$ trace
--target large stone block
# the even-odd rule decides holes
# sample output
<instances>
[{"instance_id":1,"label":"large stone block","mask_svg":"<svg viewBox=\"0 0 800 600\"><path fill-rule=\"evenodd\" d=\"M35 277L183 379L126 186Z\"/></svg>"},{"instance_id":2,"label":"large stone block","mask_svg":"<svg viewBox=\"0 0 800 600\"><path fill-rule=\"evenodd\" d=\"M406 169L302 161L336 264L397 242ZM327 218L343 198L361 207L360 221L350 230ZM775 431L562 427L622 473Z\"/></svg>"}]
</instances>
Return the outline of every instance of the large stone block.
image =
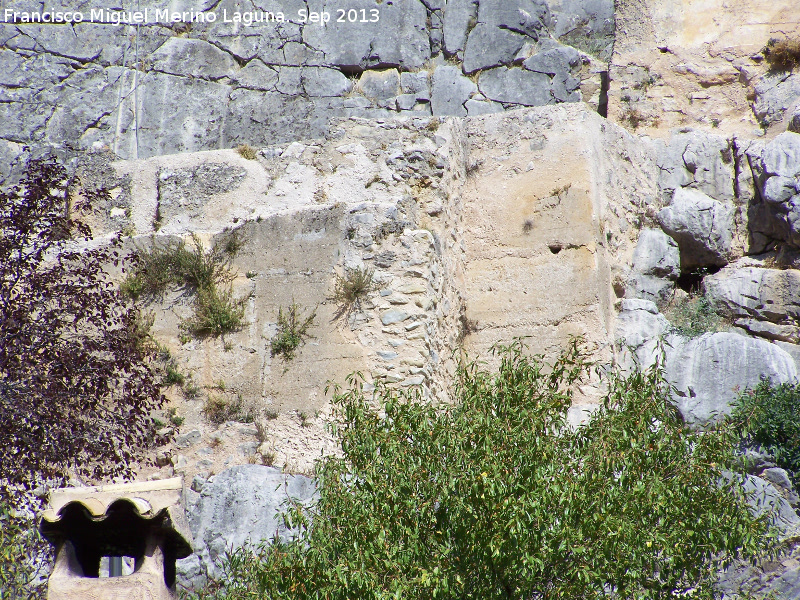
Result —
<instances>
[{"instance_id":1,"label":"large stone block","mask_svg":"<svg viewBox=\"0 0 800 600\"><path fill-rule=\"evenodd\" d=\"M519 68L499 67L481 72L478 82L479 89L486 97L497 102L527 106L540 106L554 103L555 100L551 91L551 81L549 75Z\"/></svg>"},{"instance_id":2,"label":"large stone block","mask_svg":"<svg viewBox=\"0 0 800 600\"><path fill-rule=\"evenodd\" d=\"M431 100L431 107L434 115L449 116L466 116L467 112L464 104L477 89L475 83L463 76L460 69L454 66L444 65L436 68L433 77L433 88Z\"/></svg>"},{"instance_id":3,"label":"large stone block","mask_svg":"<svg viewBox=\"0 0 800 600\"><path fill-rule=\"evenodd\" d=\"M755 146L748 151L755 178L759 185L761 202L751 205L749 224L753 237L761 236L764 240L760 245L765 246L769 240L779 240L787 243L794 247L800 246L800 180L800 134L788 131L779 135L763 147Z\"/></svg>"},{"instance_id":4,"label":"large stone block","mask_svg":"<svg viewBox=\"0 0 800 600\"><path fill-rule=\"evenodd\" d=\"M314 480L300 475L285 475L276 469L255 465L241 465L224 471L195 487L200 489L199 493L189 494L187 513L194 541L193 555L177 562L178 581L187 586L202 584L208 576L219 576L226 551L247 544L257 545L270 540L276 535L287 542L291 534L279 517L281 512L291 500L308 503L313 500L316 490Z\"/></svg>"},{"instance_id":5,"label":"large stone block","mask_svg":"<svg viewBox=\"0 0 800 600\"><path fill-rule=\"evenodd\" d=\"M676 387L675 403L688 423L701 426L730 413L733 402L741 392L748 388L753 388L765 377L775 384L797 381L797 367L791 356L774 344L732 333L710 333L681 343L676 340L671 342L673 346L668 355L666 366L667 379Z\"/></svg>"},{"instance_id":6,"label":"large stone block","mask_svg":"<svg viewBox=\"0 0 800 600\"><path fill-rule=\"evenodd\" d=\"M717 201L701 192L687 188L678 188L675 192L671 204L660 211L657 216L662 229L676 241L680 249L681 267L686 268L726 265L730 257L733 238L733 228L734 206Z\"/></svg>"},{"instance_id":7,"label":"large stone block","mask_svg":"<svg viewBox=\"0 0 800 600\"><path fill-rule=\"evenodd\" d=\"M704 278L703 284L706 294L717 307L734 317L748 317L780 323L788 319L793 321L800 318L800 274L794 269L780 270L734 264Z\"/></svg>"}]
</instances>

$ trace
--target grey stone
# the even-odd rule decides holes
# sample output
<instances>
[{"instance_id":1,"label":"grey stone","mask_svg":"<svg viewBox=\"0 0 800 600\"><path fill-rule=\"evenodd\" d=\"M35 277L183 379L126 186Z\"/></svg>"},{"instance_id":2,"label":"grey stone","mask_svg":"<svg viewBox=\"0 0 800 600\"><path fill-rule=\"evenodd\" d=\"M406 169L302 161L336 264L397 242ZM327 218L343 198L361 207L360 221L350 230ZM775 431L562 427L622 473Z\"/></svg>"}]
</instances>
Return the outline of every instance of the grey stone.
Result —
<instances>
[{"instance_id":1,"label":"grey stone","mask_svg":"<svg viewBox=\"0 0 800 600\"><path fill-rule=\"evenodd\" d=\"M569 32L575 32L585 36L589 35L593 37L610 36L614 34L615 13L613 0L550 0L549 4L553 19L552 31L555 36L559 37Z\"/></svg>"},{"instance_id":2,"label":"grey stone","mask_svg":"<svg viewBox=\"0 0 800 600\"><path fill-rule=\"evenodd\" d=\"M444 21L443 26L444 42L444 46L447 52L454 55L463 51L466 45L468 29L471 22L477 22L478 4L477 0L448 0L444 9Z\"/></svg>"},{"instance_id":3,"label":"grey stone","mask_svg":"<svg viewBox=\"0 0 800 600\"><path fill-rule=\"evenodd\" d=\"M405 72L401 73L401 89L404 94L413 95L418 101L430 101L431 97L431 93L430 74L426 71L413 72Z\"/></svg>"},{"instance_id":4,"label":"grey stone","mask_svg":"<svg viewBox=\"0 0 800 600\"><path fill-rule=\"evenodd\" d=\"M677 243L668 235L658 229L643 229L640 234L633 257L632 269L637 272L646 275L671 279L677 279L680 273L680 255Z\"/></svg>"},{"instance_id":5,"label":"grey stone","mask_svg":"<svg viewBox=\"0 0 800 600\"><path fill-rule=\"evenodd\" d=\"M273 468L255 465L244 465L234 467L222 472L204 484L196 502L186 507L194 542L194 555L177 562L178 579L180 584L189 587L198 587L203 584L207 576L217 576L221 574L221 562L227 550L241 546L247 542L255 545L273 538L276 533L285 542L293 535L277 516L290 498L306 503L312 502L315 497L315 485L313 480L299 475L286 475Z\"/></svg>"},{"instance_id":6,"label":"grey stone","mask_svg":"<svg viewBox=\"0 0 800 600\"><path fill-rule=\"evenodd\" d=\"M792 132L783 132L764 147L761 161L764 174L769 177L775 175L790 178L800 177L800 135Z\"/></svg>"},{"instance_id":7,"label":"grey stone","mask_svg":"<svg viewBox=\"0 0 800 600\"><path fill-rule=\"evenodd\" d=\"M463 105L477 89L475 83L463 76L458 67L446 65L436 67L433 76L433 85L431 103L433 114L439 116L466 116L467 112Z\"/></svg>"},{"instance_id":8,"label":"grey stone","mask_svg":"<svg viewBox=\"0 0 800 600\"><path fill-rule=\"evenodd\" d=\"M772 340L797 343L796 342L800 341L800 328L793 325L780 325L772 323L768 321L762 321L754 319L745 318L736 320L735 325L745 330L752 335Z\"/></svg>"},{"instance_id":9,"label":"grey stone","mask_svg":"<svg viewBox=\"0 0 800 600\"><path fill-rule=\"evenodd\" d=\"M761 191L760 199L764 201L752 200L748 215L748 222L752 236L757 243L755 251L763 250L771 240L779 240L800 248L800 134L788 131L781 134L764 146L752 145L747 152L747 157L753 170L753 176Z\"/></svg>"},{"instance_id":10,"label":"grey stone","mask_svg":"<svg viewBox=\"0 0 800 600\"><path fill-rule=\"evenodd\" d=\"M181 472L187 468L188 464L188 459L183 455L176 455L171 458L171 462L173 466L173 471L177 473Z\"/></svg>"},{"instance_id":11,"label":"grey stone","mask_svg":"<svg viewBox=\"0 0 800 600\"><path fill-rule=\"evenodd\" d=\"M505 29L500 29L484 23L480 23L470 32L464 53L463 69L465 73L470 74L485 69L511 64L517 54L528 38L524 35Z\"/></svg>"},{"instance_id":12,"label":"grey stone","mask_svg":"<svg viewBox=\"0 0 800 600\"><path fill-rule=\"evenodd\" d=\"M334 16L338 8L354 9L358 11L376 9L380 10L380 19L375 22L336 23L334 19L324 26L307 26L302 29L303 41L309 46L320 50L324 55L326 64L337 68L354 69L396 66L408 71L421 67L431 58L431 44L427 28L428 13L425 5L417 0L397 0L379 3L374 0L355 0L345 7L336 1L322 0L319 10L328 10Z\"/></svg>"},{"instance_id":13,"label":"grey stone","mask_svg":"<svg viewBox=\"0 0 800 600\"><path fill-rule=\"evenodd\" d=\"M760 123L768 125L782 120L787 110L794 106L800 98L800 74L787 72L779 72L766 74L755 86L755 100L753 104L753 112Z\"/></svg>"},{"instance_id":14,"label":"grey stone","mask_svg":"<svg viewBox=\"0 0 800 600\"><path fill-rule=\"evenodd\" d=\"M342 72L336 69L317 67L305 67L302 72L302 76L303 88L306 94L311 97L331 97L340 96L351 91L353 84Z\"/></svg>"},{"instance_id":15,"label":"grey stone","mask_svg":"<svg viewBox=\"0 0 800 600\"><path fill-rule=\"evenodd\" d=\"M202 78L216 80L231 76L238 67L232 56L203 40L173 37L167 40L162 46L151 55L154 70L173 75Z\"/></svg>"},{"instance_id":16,"label":"grey stone","mask_svg":"<svg viewBox=\"0 0 800 600\"><path fill-rule=\"evenodd\" d=\"M760 477L768 481L778 488L782 488L786 490L791 490L793 487L792 483L786 470L776 467L764 469Z\"/></svg>"},{"instance_id":17,"label":"grey stone","mask_svg":"<svg viewBox=\"0 0 800 600\"><path fill-rule=\"evenodd\" d=\"M666 142L656 141L657 155L657 162L659 169L659 184L664 200L670 200L679 187L688 187L696 189L717 200L733 200L734 161L730 141L723 136L699 131L691 131L674 135Z\"/></svg>"},{"instance_id":18,"label":"grey stone","mask_svg":"<svg viewBox=\"0 0 800 600\"><path fill-rule=\"evenodd\" d=\"M666 377L676 388L674 402L688 423L701 426L730 413L733 401L742 390L754 387L765 377L775 384L797 381L797 368L792 357L777 346L765 341L731 333L712 333L690 340L671 340L672 350L667 354Z\"/></svg>"},{"instance_id":19,"label":"grey stone","mask_svg":"<svg viewBox=\"0 0 800 600\"><path fill-rule=\"evenodd\" d=\"M729 261L732 244L733 219L735 210L733 206L719 202L701 192L688 188L677 188L675 192L671 204L660 211L657 216L662 229L678 243L682 268L725 265Z\"/></svg>"},{"instance_id":20,"label":"grey stone","mask_svg":"<svg viewBox=\"0 0 800 600\"><path fill-rule=\"evenodd\" d=\"M383 325L388 325L402 322L406 320L409 316L405 311L393 309L388 311L381 316L381 321Z\"/></svg>"},{"instance_id":21,"label":"grey stone","mask_svg":"<svg viewBox=\"0 0 800 600\"><path fill-rule=\"evenodd\" d=\"M214 82L154 72L139 80L139 91L142 105L140 110L138 139L132 134L126 138L128 146L120 145L119 153L125 156L140 157L201 150L220 146L222 125L229 113L227 108L231 93L231 86Z\"/></svg>"},{"instance_id":22,"label":"grey stone","mask_svg":"<svg viewBox=\"0 0 800 600\"><path fill-rule=\"evenodd\" d=\"M278 82L278 73L276 69L266 66L259 59L254 59L232 76L232 80L239 86L256 90L270 91L275 90Z\"/></svg>"},{"instance_id":23,"label":"grey stone","mask_svg":"<svg viewBox=\"0 0 800 600\"><path fill-rule=\"evenodd\" d=\"M668 304L673 294L675 286L673 282L667 279L644 274L633 271L630 275L626 284L625 293L625 298L638 299L643 299L651 301L662 307Z\"/></svg>"},{"instance_id":24,"label":"grey stone","mask_svg":"<svg viewBox=\"0 0 800 600\"><path fill-rule=\"evenodd\" d=\"M537 40L550 21L549 10L546 3L534 0L482 0L479 4L477 24L469 33L464 51L463 68L466 73L472 73L482 69L511 64L522 47L528 42Z\"/></svg>"},{"instance_id":25,"label":"grey stone","mask_svg":"<svg viewBox=\"0 0 800 600\"><path fill-rule=\"evenodd\" d=\"M544 74L534 72L519 68L512 68L500 67L482 72L479 77L478 86L480 90L488 99L504 103L516 104L528 106L539 106L555 103L551 92L550 77Z\"/></svg>"},{"instance_id":26,"label":"grey stone","mask_svg":"<svg viewBox=\"0 0 800 600\"><path fill-rule=\"evenodd\" d=\"M551 15L547 3L541 0L481 0L479 4L478 23L483 23L490 26L519 32L536 40L541 32L551 24Z\"/></svg>"},{"instance_id":27,"label":"grey stone","mask_svg":"<svg viewBox=\"0 0 800 600\"><path fill-rule=\"evenodd\" d=\"M200 431L195 429L188 432L177 437L174 444L176 448L180 449L184 449L196 444L202 439L202 435Z\"/></svg>"},{"instance_id":28,"label":"grey stone","mask_svg":"<svg viewBox=\"0 0 800 600\"><path fill-rule=\"evenodd\" d=\"M464 104L467 111L468 116L478 116L486 114L493 114L505 111L501 103L490 101L482 101L471 99Z\"/></svg>"},{"instance_id":29,"label":"grey stone","mask_svg":"<svg viewBox=\"0 0 800 600\"><path fill-rule=\"evenodd\" d=\"M660 341L670 330L671 326L665 316L660 314L657 305L649 300L625 298L622 302L621 311L617 317L614 334L617 345L621 353L620 357L623 367L630 368L637 364L644 368L650 367L658 356L658 346Z\"/></svg>"},{"instance_id":30,"label":"grey stone","mask_svg":"<svg viewBox=\"0 0 800 600\"><path fill-rule=\"evenodd\" d=\"M581 60L579 52L573 48L569 47L562 47L541 52L530 57L523 62L523 67L529 70L550 75L562 74L563 77L574 68L580 66Z\"/></svg>"},{"instance_id":31,"label":"grey stone","mask_svg":"<svg viewBox=\"0 0 800 600\"><path fill-rule=\"evenodd\" d=\"M394 97L401 93L400 82L400 77L397 69L390 69L383 71L370 70L363 73L357 85L358 90L366 97L378 100L386 100Z\"/></svg>"},{"instance_id":32,"label":"grey stone","mask_svg":"<svg viewBox=\"0 0 800 600\"><path fill-rule=\"evenodd\" d=\"M745 475L744 489L751 512L757 516L768 515L771 525L775 526L783 536L797 535L800 528L800 519L789 503L775 486L765 479L751 475Z\"/></svg>"},{"instance_id":33,"label":"grey stone","mask_svg":"<svg viewBox=\"0 0 800 600\"><path fill-rule=\"evenodd\" d=\"M756 267L741 267L737 263L704 278L703 284L706 295L715 305L729 316L752 318L779 323L789 320L800 320L800 273L794 270L767 269Z\"/></svg>"},{"instance_id":34,"label":"grey stone","mask_svg":"<svg viewBox=\"0 0 800 600\"><path fill-rule=\"evenodd\" d=\"M412 110L417 103L417 99L415 94L402 94L393 99L397 110Z\"/></svg>"},{"instance_id":35,"label":"grey stone","mask_svg":"<svg viewBox=\"0 0 800 600\"><path fill-rule=\"evenodd\" d=\"M796 133L800 133L800 105L798 105L789 121L787 128L788 131Z\"/></svg>"}]
</instances>

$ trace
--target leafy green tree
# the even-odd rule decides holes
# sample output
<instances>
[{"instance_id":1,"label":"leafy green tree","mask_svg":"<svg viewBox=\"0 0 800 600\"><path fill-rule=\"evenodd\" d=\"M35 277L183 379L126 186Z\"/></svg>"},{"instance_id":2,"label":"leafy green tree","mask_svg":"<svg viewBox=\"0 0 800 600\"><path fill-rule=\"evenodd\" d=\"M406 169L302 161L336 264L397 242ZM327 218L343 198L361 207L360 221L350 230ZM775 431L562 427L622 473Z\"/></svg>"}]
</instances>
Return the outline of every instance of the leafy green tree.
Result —
<instances>
[{"instance_id":1,"label":"leafy green tree","mask_svg":"<svg viewBox=\"0 0 800 600\"><path fill-rule=\"evenodd\" d=\"M286 520L298 531L295 541L236 550L228 557L226 577L209 586L203 596L230 599L258 598L335 599L441 598L570 600L614 597L620 599L713 598L716 570L737 558L753 558L767 546L765 520L751 516L735 478L723 477L723 466L732 460L737 438L724 424L702 433L688 430L667 398L669 389L658 369L609 380L609 393L589 424L572 431L565 420L574 386L588 371L575 345L550 367L524 355L521 342L499 350L502 364L494 375L474 363L461 367L457 405L438 407L422 402L416 393L379 387L373 399L366 398L357 377L349 390L334 396L342 414L340 458L329 458L318 464L319 500L313 507L292 506Z\"/></svg>"},{"instance_id":2,"label":"leafy green tree","mask_svg":"<svg viewBox=\"0 0 800 600\"><path fill-rule=\"evenodd\" d=\"M795 485L800 484L800 385L788 383L772 386L770 380L762 380L753 390L747 390L738 397L731 419L734 425L740 432L745 443L749 445L756 445L773 456L779 466L789 471Z\"/></svg>"}]
</instances>

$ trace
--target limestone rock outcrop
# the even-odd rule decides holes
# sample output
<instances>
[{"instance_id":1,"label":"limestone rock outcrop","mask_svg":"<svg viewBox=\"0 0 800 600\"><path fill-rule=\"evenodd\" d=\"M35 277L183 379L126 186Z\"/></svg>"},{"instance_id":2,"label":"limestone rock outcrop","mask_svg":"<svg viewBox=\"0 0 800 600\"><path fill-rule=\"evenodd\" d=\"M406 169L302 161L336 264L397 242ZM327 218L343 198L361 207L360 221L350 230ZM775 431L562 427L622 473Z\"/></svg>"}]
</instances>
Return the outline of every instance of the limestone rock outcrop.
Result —
<instances>
[{"instance_id":1,"label":"limestone rock outcrop","mask_svg":"<svg viewBox=\"0 0 800 600\"><path fill-rule=\"evenodd\" d=\"M731 253L734 210L732 206L717 201L701 192L685 188L678 188L675 192L671 203L659 212L657 218L664 231L676 240L680 249L681 268L720 266L727 264Z\"/></svg>"},{"instance_id":2,"label":"limestone rock outcrop","mask_svg":"<svg viewBox=\"0 0 800 600\"><path fill-rule=\"evenodd\" d=\"M182 586L200 587L209 576L218 576L226 552L249 543L254 547L277 536L284 541L291 539L292 533L279 517L290 502L309 503L315 498L316 488L313 479L300 475L284 475L277 469L255 465L240 465L224 471L207 480L196 478L187 494L186 504L190 527L194 538L194 554L177 562L178 579Z\"/></svg>"}]
</instances>

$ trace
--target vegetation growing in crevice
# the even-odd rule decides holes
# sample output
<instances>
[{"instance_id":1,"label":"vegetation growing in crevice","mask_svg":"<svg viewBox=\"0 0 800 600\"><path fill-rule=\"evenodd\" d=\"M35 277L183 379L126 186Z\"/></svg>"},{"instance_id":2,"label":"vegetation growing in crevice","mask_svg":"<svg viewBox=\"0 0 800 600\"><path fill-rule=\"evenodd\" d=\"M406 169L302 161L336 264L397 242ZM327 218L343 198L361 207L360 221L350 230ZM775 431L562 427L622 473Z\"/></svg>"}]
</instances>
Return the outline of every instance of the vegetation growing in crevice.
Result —
<instances>
[{"instance_id":1,"label":"vegetation growing in crevice","mask_svg":"<svg viewBox=\"0 0 800 600\"><path fill-rule=\"evenodd\" d=\"M133 299L153 299L162 295L167 289L178 288L193 296L194 316L182 322L182 328L196 336L219 336L239 329L243 326L246 298L234 298L231 283L235 276L231 263L243 245L237 231L228 233L210 252L206 252L198 236L192 233L190 248L184 240L152 241L150 248L137 248L134 254L135 265L120 285L121 291Z\"/></svg>"},{"instance_id":2,"label":"vegetation growing in crevice","mask_svg":"<svg viewBox=\"0 0 800 600\"><path fill-rule=\"evenodd\" d=\"M248 160L255 160L258 154L258 150L248 144L244 143L237 146L236 150L239 155Z\"/></svg>"},{"instance_id":3,"label":"vegetation growing in crevice","mask_svg":"<svg viewBox=\"0 0 800 600\"><path fill-rule=\"evenodd\" d=\"M229 394L221 393L209 393L204 403L202 411L209 422L216 425L220 425L228 421L236 421L250 423L256 419L252 407L246 405L240 394L236 393Z\"/></svg>"},{"instance_id":4,"label":"vegetation growing in crevice","mask_svg":"<svg viewBox=\"0 0 800 600\"><path fill-rule=\"evenodd\" d=\"M691 338L697 337L706 333L713 333L723 330L725 326L725 320L707 296L699 293L677 296L668 306L665 315L672 325L674 330L681 335Z\"/></svg>"},{"instance_id":5,"label":"vegetation growing in crevice","mask_svg":"<svg viewBox=\"0 0 800 600\"><path fill-rule=\"evenodd\" d=\"M780 39L770 39L763 51L764 56L772 71L791 71L800 64L800 39Z\"/></svg>"},{"instance_id":6,"label":"vegetation growing in crevice","mask_svg":"<svg viewBox=\"0 0 800 600\"><path fill-rule=\"evenodd\" d=\"M225 562L225 578L211 583L201 597L219 600L250 597L295 599L454 598L494 599L547 598L551 600L617 598L648 600L689 596L709 600L718 596L715 584L718 569L738 558L753 559L770 546L765 534L767 518L751 516L738 478L722 476L733 469L738 437L728 424L719 424L701 433L687 428L669 400L670 388L659 369L608 379L608 394L587 425L573 430L566 425L573 390L589 371L576 345L550 366L524 355L521 342L498 350L501 363L496 373L483 370L478 363L462 364L458 371L457 404L437 407L422 401L419 392L379 386L374 394L365 394L361 378L352 375L349 390L334 394L342 424L338 431L343 456L326 458L317 465L319 500L311 507L295 503L284 516L286 526L296 532L293 540L234 550Z\"/></svg>"},{"instance_id":7,"label":"vegetation growing in crevice","mask_svg":"<svg viewBox=\"0 0 800 600\"><path fill-rule=\"evenodd\" d=\"M359 267L355 269L346 269L344 276L336 274L333 293L330 299L338 305L334 318L348 317L353 311L361 309L361 303L367 298L369 294L384 287L374 279L374 270L368 267Z\"/></svg>"},{"instance_id":8,"label":"vegetation growing in crevice","mask_svg":"<svg viewBox=\"0 0 800 600\"><path fill-rule=\"evenodd\" d=\"M307 331L313 324L316 317L316 309L312 310L310 314L304 317L302 308L293 301L286 311L280 306L277 323L277 332L271 341L271 357L280 356L286 362L291 361L295 356L296 350L311 336Z\"/></svg>"}]
</instances>

